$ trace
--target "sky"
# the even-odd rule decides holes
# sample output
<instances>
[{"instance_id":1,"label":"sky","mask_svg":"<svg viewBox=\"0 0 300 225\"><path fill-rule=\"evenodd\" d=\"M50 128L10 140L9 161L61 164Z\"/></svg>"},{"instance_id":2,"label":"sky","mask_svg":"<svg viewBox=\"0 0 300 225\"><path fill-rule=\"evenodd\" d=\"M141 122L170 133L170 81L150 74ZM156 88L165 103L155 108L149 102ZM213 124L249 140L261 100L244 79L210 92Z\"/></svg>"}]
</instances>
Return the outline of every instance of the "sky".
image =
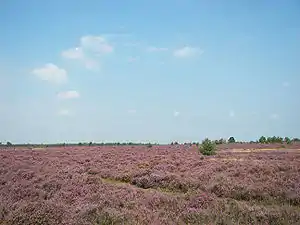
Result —
<instances>
[{"instance_id":1,"label":"sky","mask_svg":"<svg viewBox=\"0 0 300 225\"><path fill-rule=\"evenodd\" d=\"M0 141L18 143L46 143L90 141L132 141L169 143L175 140L180 142L191 141L199 141L205 138L226 138L233 136L239 140L257 140L261 135L300 137L300 2L296 0L231 0L227 1L219 0L210 1L206 0L134 0L120 1L98 0L60 0L1 0L0 7Z\"/></svg>"}]
</instances>

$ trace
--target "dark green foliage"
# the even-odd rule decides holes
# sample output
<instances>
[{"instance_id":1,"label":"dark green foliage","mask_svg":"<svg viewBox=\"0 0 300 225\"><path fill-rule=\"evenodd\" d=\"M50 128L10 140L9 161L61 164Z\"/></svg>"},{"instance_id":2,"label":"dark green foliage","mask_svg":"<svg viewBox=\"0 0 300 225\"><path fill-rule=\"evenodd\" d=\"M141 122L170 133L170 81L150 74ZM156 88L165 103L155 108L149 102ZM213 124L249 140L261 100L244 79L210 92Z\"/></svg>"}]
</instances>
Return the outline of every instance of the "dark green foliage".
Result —
<instances>
[{"instance_id":1,"label":"dark green foliage","mask_svg":"<svg viewBox=\"0 0 300 225\"><path fill-rule=\"evenodd\" d=\"M89 142L89 146L92 146L94 144L91 142Z\"/></svg>"},{"instance_id":2,"label":"dark green foliage","mask_svg":"<svg viewBox=\"0 0 300 225\"><path fill-rule=\"evenodd\" d=\"M267 141L266 137L262 136L259 138L259 143L267 143Z\"/></svg>"},{"instance_id":3,"label":"dark green foliage","mask_svg":"<svg viewBox=\"0 0 300 225\"><path fill-rule=\"evenodd\" d=\"M234 137L230 137L228 140L228 143L235 143L236 142Z\"/></svg>"},{"instance_id":4,"label":"dark green foliage","mask_svg":"<svg viewBox=\"0 0 300 225\"><path fill-rule=\"evenodd\" d=\"M219 145L220 144L226 144L226 140L222 138L218 140L215 140L215 144Z\"/></svg>"},{"instance_id":5,"label":"dark green foliage","mask_svg":"<svg viewBox=\"0 0 300 225\"><path fill-rule=\"evenodd\" d=\"M7 141L6 145L8 146L12 146L13 144L11 142Z\"/></svg>"},{"instance_id":6,"label":"dark green foliage","mask_svg":"<svg viewBox=\"0 0 300 225\"><path fill-rule=\"evenodd\" d=\"M148 148L152 148L152 144L150 143L148 143L147 146Z\"/></svg>"},{"instance_id":7,"label":"dark green foliage","mask_svg":"<svg viewBox=\"0 0 300 225\"><path fill-rule=\"evenodd\" d=\"M287 144L291 144L292 142L290 138L289 137L285 137L284 140L285 143Z\"/></svg>"},{"instance_id":8,"label":"dark green foliage","mask_svg":"<svg viewBox=\"0 0 300 225\"><path fill-rule=\"evenodd\" d=\"M199 148L199 151L204 155L214 155L216 151L216 146L215 142L210 140L207 137L206 139L202 141L202 143Z\"/></svg>"},{"instance_id":9,"label":"dark green foliage","mask_svg":"<svg viewBox=\"0 0 300 225\"><path fill-rule=\"evenodd\" d=\"M269 137L266 139L266 143L283 143L283 139L284 138L280 137L272 136L274 137Z\"/></svg>"}]
</instances>

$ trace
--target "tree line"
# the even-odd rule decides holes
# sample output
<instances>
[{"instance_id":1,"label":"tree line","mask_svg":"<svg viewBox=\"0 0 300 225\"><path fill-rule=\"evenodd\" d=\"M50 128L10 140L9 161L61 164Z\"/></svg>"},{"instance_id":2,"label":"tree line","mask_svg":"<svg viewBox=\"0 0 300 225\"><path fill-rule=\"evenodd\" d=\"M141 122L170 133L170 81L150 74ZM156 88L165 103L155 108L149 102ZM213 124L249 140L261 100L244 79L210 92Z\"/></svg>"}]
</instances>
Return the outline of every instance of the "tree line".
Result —
<instances>
[{"instance_id":1,"label":"tree line","mask_svg":"<svg viewBox=\"0 0 300 225\"><path fill-rule=\"evenodd\" d=\"M0 142L0 146L14 146L19 147L17 146L39 147L44 147L73 146L117 146L122 145L122 146L126 145L133 146L146 146L159 145L159 143L149 143L151 142L146 143L126 142L104 142L100 143L92 142L67 143L45 144L29 144L31 143L23 144L13 144L12 142L8 141L5 143ZM269 137L261 136L258 140L254 141L238 141L232 136L227 139L222 138L217 140L212 140L213 143L217 145L231 143L257 143L266 144L279 143L284 144L282 143L290 144L294 142L300 142L300 138L296 138L273 136ZM199 142L190 142L180 143L176 141L174 141L169 144L174 145L199 145Z\"/></svg>"}]
</instances>

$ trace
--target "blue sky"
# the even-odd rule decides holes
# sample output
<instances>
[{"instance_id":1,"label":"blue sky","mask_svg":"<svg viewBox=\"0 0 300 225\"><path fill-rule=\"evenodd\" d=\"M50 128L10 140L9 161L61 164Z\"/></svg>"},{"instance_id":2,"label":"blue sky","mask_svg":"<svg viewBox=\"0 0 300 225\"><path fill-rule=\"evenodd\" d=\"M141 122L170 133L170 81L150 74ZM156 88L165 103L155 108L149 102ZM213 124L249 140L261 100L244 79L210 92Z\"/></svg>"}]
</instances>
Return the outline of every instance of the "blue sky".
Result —
<instances>
[{"instance_id":1,"label":"blue sky","mask_svg":"<svg viewBox=\"0 0 300 225\"><path fill-rule=\"evenodd\" d=\"M151 1L145 0L111 1L100 0L76 1L5 0L0 2L0 104L0 141L48 143L55 142L104 141L152 141L167 143L173 140L184 141L200 140L206 137L214 138L234 136L241 140L253 140L262 135L272 135L300 137L300 88L300 4L298 0L253 1L239 0L222 1L180 0Z\"/></svg>"}]
</instances>

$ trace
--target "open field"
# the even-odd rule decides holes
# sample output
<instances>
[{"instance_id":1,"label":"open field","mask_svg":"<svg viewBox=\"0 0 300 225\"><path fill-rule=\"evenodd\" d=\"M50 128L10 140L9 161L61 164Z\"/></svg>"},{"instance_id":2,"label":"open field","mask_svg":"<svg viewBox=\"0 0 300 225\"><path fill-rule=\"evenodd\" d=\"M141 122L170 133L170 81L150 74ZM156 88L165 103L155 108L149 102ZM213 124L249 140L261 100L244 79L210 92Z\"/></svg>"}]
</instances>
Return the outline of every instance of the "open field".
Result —
<instances>
[{"instance_id":1,"label":"open field","mask_svg":"<svg viewBox=\"0 0 300 225\"><path fill-rule=\"evenodd\" d=\"M0 224L76 224L80 225L89 224L300 224L300 144L295 144L284 147L280 145L241 144L218 145L219 150L216 156L203 157L197 151L196 146L173 145L146 147L148 146L120 146L64 147L36 149L18 148L14 150L10 148L0 150Z\"/></svg>"}]
</instances>

